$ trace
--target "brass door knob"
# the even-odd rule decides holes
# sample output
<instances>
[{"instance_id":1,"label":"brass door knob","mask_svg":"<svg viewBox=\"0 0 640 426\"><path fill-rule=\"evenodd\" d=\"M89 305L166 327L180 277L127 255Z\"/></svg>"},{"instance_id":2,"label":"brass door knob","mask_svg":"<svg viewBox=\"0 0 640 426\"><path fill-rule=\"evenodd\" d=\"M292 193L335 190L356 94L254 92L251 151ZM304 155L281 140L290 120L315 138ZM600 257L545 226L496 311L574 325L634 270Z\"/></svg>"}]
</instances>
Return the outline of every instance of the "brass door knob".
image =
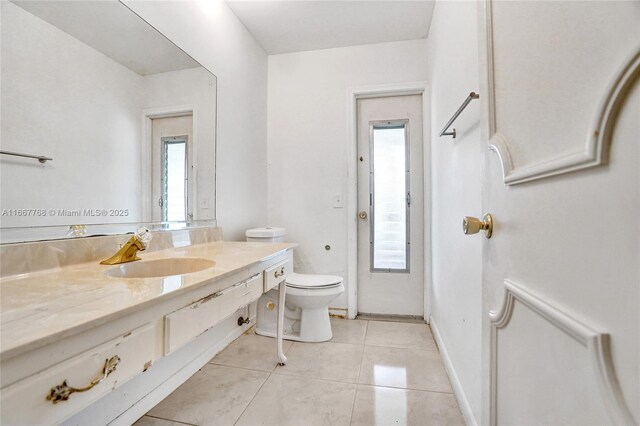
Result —
<instances>
[{"instance_id":1,"label":"brass door knob","mask_svg":"<svg viewBox=\"0 0 640 426\"><path fill-rule=\"evenodd\" d=\"M493 222L491 214L485 214L482 221L477 218L473 217L465 217L463 220L463 231L466 235L478 233L482 229L487 239L491 238L493 229Z\"/></svg>"},{"instance_id":2,"label":"brass door knob","mask_svg":"<svg viewBox=\"0 0 640 426\"><path fill-rule=\"evenodd\" d=\"M367 218L367 214L366 211L361 211L358 213L358 217L363 220Z\"/></svg>"}]
</instances>

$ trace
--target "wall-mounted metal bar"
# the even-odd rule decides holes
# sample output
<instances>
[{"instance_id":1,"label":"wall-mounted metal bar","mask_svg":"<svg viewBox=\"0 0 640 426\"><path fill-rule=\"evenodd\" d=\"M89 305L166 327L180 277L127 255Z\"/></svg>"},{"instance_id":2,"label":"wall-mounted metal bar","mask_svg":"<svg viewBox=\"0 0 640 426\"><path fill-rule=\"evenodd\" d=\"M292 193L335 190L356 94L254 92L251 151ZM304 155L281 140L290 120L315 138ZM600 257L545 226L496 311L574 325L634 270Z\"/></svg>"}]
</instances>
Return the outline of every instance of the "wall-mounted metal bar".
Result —
<instances>
[{"instance_id":1,"label":"wall-mounted metal bar","mask_svg":"<svg viewBox=\"0 0 640 426\"><path fill-rule=\"evenodd\" d=\"M54 159L53 158L42 156L19 153L7 151L0 151L0 154L15 156L28 158L32 158L37 159L40 163L44 163L47 161L51 161Z\"/></svg>"},{"instance_id":2,"label":"wall-mounted metal bar","mask_svg":"<svg viewBox=\"0 0 640 426\"><path fill-rule=\"evenodd\" d=\"M444 127L439 136L452 136L454 139L456 136L456 132L455 128L450 132L446 132L449 128L462 112L473 99L479 99L479 94L472 91L459 108L454 114Z\"/></svg>"}]
</instances>

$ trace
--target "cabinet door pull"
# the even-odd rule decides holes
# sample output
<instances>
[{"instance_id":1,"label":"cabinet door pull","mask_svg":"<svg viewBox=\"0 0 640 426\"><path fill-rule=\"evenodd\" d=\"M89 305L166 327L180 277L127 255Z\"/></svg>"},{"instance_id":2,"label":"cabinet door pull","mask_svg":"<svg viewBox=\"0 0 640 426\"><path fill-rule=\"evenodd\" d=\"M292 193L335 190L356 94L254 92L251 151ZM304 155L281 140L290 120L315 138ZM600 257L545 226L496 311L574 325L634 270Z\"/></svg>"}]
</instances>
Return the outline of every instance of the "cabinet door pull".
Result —
<instances>
[{"instance_id":1,"label":"cabinet door pull","mask_svg":"<svg viewBox=\"0 0 640 426\"><path fill-rule=\"evenodd\" d=\"M120 361L120 356L115 355L106 360L103 369L102 374L103 375L92 380L88 386L81 388L75 388L68 385L65 379L61 385L55 386L51 388L46 398L48 400L52 402L50 403L56 404L60 401L65 401L69 399L70 395L76 392L84 392L89 390L100 383L112 373L115 371Z\"/></svg>"},{"instance_id":2,"label":"cabinet door pull","mask_svg":"<svg viewBox=\"0 0 640 426\"><path fill-rule=\"evenodd\" d=\"M284 275L285 271L285 270L284 266L274 272L274 277L277 278L278 278Z\"/></svg>"}]
</instances>

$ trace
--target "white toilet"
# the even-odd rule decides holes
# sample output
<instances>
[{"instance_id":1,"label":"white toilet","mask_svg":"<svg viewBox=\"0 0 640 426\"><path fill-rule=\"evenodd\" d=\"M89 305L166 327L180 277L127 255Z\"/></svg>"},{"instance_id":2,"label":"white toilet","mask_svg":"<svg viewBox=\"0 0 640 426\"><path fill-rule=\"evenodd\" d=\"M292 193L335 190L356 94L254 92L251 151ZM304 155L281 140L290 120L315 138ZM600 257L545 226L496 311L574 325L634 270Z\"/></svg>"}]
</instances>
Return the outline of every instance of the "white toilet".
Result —
<instances>
[{"instance_id":1,"label":"white toilet","mask_svg":"<svg viewBox=\"0 0 640 426\"><path fill-rule=\"evenodd\" d=\"M284 323L284 339L307 342L320 342L332 339L332 333L328 310L328 305L344 291L343 278L338 276L292 273L286 280L286 297ZM276 337L278 293L276 288L263 295L258 301L256 333L265 336ZM246 231L247 241L262 242L282 242L286 232L284 228L259 228Z\"/></svg>"}]
</instances>

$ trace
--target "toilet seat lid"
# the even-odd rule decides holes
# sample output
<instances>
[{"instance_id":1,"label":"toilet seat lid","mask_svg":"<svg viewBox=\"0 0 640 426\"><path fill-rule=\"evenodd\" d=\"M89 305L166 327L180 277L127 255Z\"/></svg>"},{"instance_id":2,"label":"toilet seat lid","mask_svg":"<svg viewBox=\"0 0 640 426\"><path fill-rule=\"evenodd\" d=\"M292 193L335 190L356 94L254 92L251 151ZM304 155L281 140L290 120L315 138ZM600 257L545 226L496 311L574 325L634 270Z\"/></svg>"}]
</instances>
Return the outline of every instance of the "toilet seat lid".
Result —
<instances>
[{"instance_id":1,"label":"toilet seat lid","mask_svg":"<svg viewBox=\"0 0 640 426\"><path fill-rule=\"evenodd\" d=\"M299 288L321 288L334 287L339 285L343 282L343 277L328 275L306 274L291 273L286 281L287 286Z\"/></svg>"}]
</instances>

